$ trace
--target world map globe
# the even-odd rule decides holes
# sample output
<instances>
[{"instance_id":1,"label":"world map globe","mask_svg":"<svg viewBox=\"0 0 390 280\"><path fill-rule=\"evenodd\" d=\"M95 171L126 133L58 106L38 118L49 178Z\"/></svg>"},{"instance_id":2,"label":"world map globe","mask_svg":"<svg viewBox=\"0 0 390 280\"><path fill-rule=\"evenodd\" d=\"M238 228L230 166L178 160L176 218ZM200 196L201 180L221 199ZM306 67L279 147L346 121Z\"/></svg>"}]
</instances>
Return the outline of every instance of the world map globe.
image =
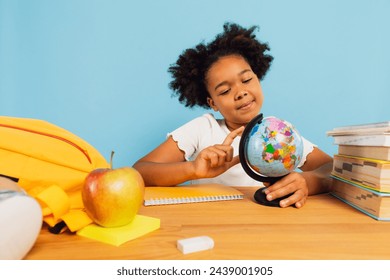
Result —
<instances>
[{"instance_id":1,"label":"world map globe","mask_svg":"<svg viewBox=\"0 0 390 280\"><path fill-rule=\"evenodd\" d=\"M303 145L302 138L293 125L286 121L275 117L263 117L261 113L248 124L242 136L240 146L240 159L245 171L252 177L260 181L268 181L261 176L274 177L282 177L297 168L302 158L303 152ZM244 164L249 166L245 168Z\"/></svg>"}]
</instances>

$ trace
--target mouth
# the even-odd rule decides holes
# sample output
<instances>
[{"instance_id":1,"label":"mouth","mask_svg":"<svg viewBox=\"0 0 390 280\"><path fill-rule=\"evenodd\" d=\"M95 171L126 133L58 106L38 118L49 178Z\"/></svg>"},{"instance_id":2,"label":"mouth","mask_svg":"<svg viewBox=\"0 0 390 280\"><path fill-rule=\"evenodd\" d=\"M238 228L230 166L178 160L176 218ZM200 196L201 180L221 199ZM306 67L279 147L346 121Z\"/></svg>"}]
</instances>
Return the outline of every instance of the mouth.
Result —
<instances>
[{"instance_id":1,"label":"mouth","mask_svg":"<svg viewBox=\"0 0 390 280\"><path fill-rule=\"evenodd\" d=\"M254 100L253 100L246 102L237 107L237 110L247 110L251 108L254 103Z\"/></svg>"}]
</instances>

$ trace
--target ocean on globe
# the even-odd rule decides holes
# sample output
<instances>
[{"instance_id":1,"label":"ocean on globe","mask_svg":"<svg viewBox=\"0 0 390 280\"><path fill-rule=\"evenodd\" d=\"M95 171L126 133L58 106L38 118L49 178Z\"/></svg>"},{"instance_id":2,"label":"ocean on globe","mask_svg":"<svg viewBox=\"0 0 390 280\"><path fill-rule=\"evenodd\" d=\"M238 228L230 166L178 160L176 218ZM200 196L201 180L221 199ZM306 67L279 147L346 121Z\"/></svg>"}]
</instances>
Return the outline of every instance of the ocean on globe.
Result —
<instances>
[{"instance_id":1,"label":"ocean on globe","mask_svg":"<svg viewBox=\"0 0 390 280\"><path fill-rule=\"evenodd\" d=\"M303 147L302 138L298 132L290 123L275 117L265 117L260 123L256 123L250 131L245 149L246 158L249 165L254 171L262 175L270 177L277 177L285 175L296 169L302 159Z\"/></svg>"}]
</instances>

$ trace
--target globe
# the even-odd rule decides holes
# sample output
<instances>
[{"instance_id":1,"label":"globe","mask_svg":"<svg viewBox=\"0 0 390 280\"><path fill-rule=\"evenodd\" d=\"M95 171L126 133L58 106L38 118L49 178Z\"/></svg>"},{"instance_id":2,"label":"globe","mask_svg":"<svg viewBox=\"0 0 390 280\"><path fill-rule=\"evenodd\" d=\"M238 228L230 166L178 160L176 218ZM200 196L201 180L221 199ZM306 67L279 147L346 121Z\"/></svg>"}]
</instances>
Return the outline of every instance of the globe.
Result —
<instances>
[{"instance_id":1,"label":"globe","mask_svg":"<svg viewBox=\"0 0 390 280\"><path fill-rule=\"evenodd\" d=\"M268 177L279 178L286 175L298 167L303 155L303 146L302 139L300 135L293 125L286 121L275 117L263 117L262 113L249 123L245 129L241 138L240 147L240 159L245 171L253 178L259 181L274 182L275 180L264 178L264 176Z\"/></svg>"}]
</instances>

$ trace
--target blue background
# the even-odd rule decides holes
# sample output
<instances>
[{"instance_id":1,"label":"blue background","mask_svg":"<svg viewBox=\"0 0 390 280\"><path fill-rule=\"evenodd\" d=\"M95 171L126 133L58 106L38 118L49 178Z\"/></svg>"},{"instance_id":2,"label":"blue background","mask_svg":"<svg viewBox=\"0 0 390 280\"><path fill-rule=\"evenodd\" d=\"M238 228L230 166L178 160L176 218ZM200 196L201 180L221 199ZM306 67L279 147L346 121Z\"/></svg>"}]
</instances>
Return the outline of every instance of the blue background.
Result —
<instances>
[{"instance_id":1,"label":"blue background","mask_svg":"<svg viewBox=\"0 0 390 280\"><path fill-rule=\"evenodd\" d=\"M0 115L43 119L68 129L91 143L109 160L110 150L115 150L114 168L131 164L165 140L166 133L207 111L203 109L188 109L178 102L168 87L170 79L167 69L184 49L192 47L201 41L210 41L221 31L224 22L233 21L243 26L260 25L258 37L270 45L274 61L270 70L262 82L265 100L262 112L266 115L273 115L291 121L304 136L332 155L338 149L326 132L336 126L389 120L390 88L390 1L382 0L267 1L263 0L230 1L204 0L127 1L123 0L101 1L74 0L58 1L47 0L23 1L0 0Z\"/></svg>"}]
</instances>

